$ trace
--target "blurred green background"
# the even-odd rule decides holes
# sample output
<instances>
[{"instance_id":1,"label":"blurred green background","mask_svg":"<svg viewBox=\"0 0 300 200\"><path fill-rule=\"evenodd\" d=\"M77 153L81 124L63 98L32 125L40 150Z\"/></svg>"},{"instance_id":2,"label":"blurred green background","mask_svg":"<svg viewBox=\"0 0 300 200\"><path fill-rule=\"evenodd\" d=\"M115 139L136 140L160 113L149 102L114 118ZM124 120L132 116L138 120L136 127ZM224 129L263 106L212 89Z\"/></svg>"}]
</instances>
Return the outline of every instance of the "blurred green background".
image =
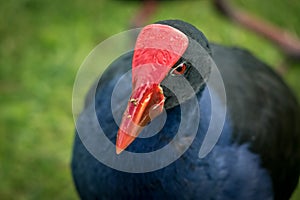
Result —
<instances>
[{"instance_id":1,"label":"blurred green background","mask_svg":"<svg viewBox=\"0 0 300 200\"><path fill-rule=\"evenodd\" d=\"M129 22L139 7L139 3L135 1L89 0L66 0L62 1L54 0L12 0L0 2L0 167L0 199L78 199L77 195L73 185L70 170L70 161L74 128L71 105L72 101L72 89L77 70L88 53L99 43L112 35L125 30L129 27ZM150 22L163 19L178 18L192 23L204 32L209 40L228 45L236 45L245 47L267 63L274 66L279 66L285 58L283 54L274 45L262 38L226 20L215 11L209 0L200 1L173 1L161 3L157 11ZM269 1L253 0L233 0L232 3L293 33L300 36L300 0L273 0ZM284 77L300 99L300 64L293 61L287 61L291 67ZM300 199L299 188L294 195L293 200Z\"/></svg>"}]
</instances>

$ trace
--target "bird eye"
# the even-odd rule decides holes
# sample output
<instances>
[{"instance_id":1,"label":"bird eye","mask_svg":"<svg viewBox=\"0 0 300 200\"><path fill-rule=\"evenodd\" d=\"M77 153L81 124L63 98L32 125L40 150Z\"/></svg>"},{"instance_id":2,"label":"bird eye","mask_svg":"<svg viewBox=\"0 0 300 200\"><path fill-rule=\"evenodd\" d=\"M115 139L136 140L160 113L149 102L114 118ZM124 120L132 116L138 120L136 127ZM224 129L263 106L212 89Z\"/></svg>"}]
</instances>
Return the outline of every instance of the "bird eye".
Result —
<instances>
[{"instance_id":1,"label":"bird eye","mask_svg":"<svg viewBox=\"0 0 300 200\"><path fill-rule=\"evenodd\" d=\"M170 74L174 76L176 75L180 75L184 74L187 68L187 64L184 62L180 64L176 66L176 67L171 70Z\"/></svg>"}]
</instances>

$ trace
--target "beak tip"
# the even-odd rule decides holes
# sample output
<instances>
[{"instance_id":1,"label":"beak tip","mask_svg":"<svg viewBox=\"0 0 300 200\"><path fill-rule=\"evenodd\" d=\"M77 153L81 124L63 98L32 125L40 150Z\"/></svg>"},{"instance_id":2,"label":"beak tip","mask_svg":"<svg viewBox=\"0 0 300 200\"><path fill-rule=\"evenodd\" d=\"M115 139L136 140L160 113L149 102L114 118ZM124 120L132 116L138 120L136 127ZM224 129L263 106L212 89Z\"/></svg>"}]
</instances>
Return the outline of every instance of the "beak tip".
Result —
<instances>
[{"instance_id":1,"label":"beak tip","mask_svg":"<svg viewBox=\"0 0 300 200\"><path fill-rule=\"evenodd\" d=\"M118 155L122 152L123 152L124 149L120 148L116 146L116 154Z\"/></svg>"}]
</instances>

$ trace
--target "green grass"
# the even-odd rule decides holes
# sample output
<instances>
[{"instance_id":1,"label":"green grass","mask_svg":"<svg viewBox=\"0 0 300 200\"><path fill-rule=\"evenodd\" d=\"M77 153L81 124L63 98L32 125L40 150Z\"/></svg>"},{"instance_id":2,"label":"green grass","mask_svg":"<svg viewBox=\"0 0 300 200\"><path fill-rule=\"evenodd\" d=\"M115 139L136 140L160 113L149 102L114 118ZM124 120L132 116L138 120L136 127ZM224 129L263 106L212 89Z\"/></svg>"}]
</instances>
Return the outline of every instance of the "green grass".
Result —
<instances>
[{"instance_id":1,"label":"green grass","mask_svg":"<svg viewBox=\"0 0 300 200\"><path fill-rule=\"evenodd\" d=\"M135 2L92 0L88 1L80 0L51 1L27 0L0 1L0 133L0 199L76 199L77 195L73 185L69 167L72 147L74 126L71 107L72 99L72 89L77 70L84 59L88 54L98 43L112 35L126 30L133 13L138 6ZM210 40L229 45L239 45L251 50L257 56L269 64L276 66L284 60L284 55L269 42L225 20L214 11L209 1L177 1L172 3L164 2L160 7L151 21L172 18L179 18L190 22L202 30ZM283 1L279 0L273 0L271 7L269 1L254 0L235 0L234 2L241 7L269 20L278 25L283 27L300 36L300 3L296 0ZM292 67L285 77L288 83L300 98L300 63L290 63ZM293 199L300 199L300 188Z\"/></svg>"}]
</instances>

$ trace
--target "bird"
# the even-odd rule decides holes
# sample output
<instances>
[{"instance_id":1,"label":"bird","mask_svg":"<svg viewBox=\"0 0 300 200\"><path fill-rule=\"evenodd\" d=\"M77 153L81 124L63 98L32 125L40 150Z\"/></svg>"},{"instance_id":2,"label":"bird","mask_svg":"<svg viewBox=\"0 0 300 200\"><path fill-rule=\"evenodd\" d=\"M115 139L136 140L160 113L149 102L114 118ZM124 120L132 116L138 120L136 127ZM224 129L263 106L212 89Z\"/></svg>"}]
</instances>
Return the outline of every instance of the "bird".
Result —
<instances>
[{"instance_id":1,"label":"bird","mask_svg":"<svg viewBox=\"0 0 300 200\"><path fill-rule=\"evenodd\" d=\"M255 57L252 53L242 48L219 45L208 41L205 35L197 28L190 23L175 19L157 21L142 28L136 40L135 48L114 60L93 87L95 92L91 92L87 95L85 105L77 122L71 164L73 179L78 193L81 199L214 199L246 199L289 199L298 183L300 164L300 111L297 99L291 90L279 75L269 66ZM150 152L157 152L167 146L174 152L181 152L174 161L156 169L140 172L134 172L116 169L98 160L86 143L97 139L88 140L89 135L94 132L99 125L114 148L107 160L125 157L125 166L127 153L146 155ZM219 116L225 110L225 118L219 137L207 155L199 156L199 149L204 142L213 115ZM225 101L217 88L210 88L209 82L213 77L214 65L218 70L224 86L226 96ZM148 163L129 161L129 165L138 167L163 162L174 154L159 155ZM162 125L156 133L147 137L140 137L155 122ZM92 145L106 149L104 141ZM123 118L116 122L114 118L117 112ZM89 115L95 112L96 120L91 120ZM176 137L179 129L183 132L182 136ZM121 88L117 94L113 94L116 87ZM194 138L191 130L196 126ZM81 136L81 131L85 132L85 136ZM181 117L184 112L189 113Z\"/></svg>"}]
</instances>

